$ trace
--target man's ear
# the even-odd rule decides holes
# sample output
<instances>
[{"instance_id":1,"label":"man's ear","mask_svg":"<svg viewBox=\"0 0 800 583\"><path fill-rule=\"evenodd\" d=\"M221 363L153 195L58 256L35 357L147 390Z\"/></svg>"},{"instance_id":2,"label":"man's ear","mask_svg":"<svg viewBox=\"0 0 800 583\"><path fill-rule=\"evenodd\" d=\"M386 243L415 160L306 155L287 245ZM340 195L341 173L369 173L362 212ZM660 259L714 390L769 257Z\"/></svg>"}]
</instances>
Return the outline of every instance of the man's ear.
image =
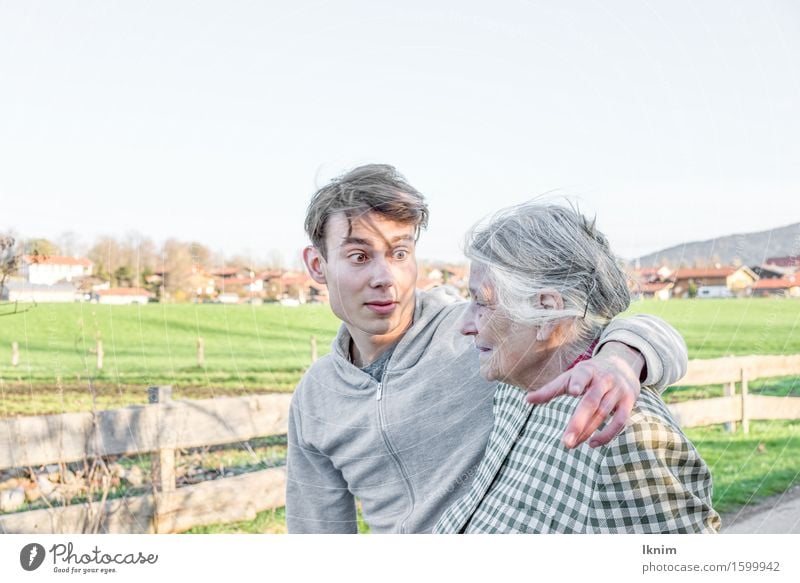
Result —
<instances>
[{"instance_id":1,"label":"man's ear","mask_svg":"<svg viewBox=\"0 0 800 583\"><path fill-rule=\"evenodd\" d=\"M311 277L316 283L323 284L327 284L324 269L325 260L319 250L313 246L307 246L303 251L303 259L308 272Z\"/></svg>"}]
</instances>

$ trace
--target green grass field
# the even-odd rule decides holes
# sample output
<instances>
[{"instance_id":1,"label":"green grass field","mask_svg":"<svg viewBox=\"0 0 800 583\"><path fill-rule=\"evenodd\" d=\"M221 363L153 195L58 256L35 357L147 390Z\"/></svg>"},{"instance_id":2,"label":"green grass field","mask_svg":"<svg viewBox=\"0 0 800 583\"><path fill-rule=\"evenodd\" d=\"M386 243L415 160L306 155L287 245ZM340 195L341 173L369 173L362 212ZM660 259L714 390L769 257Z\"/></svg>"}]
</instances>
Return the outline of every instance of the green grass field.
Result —
<instances>
[{"instance_id":1,"label":"green grass field","mask_svg":"<svg viewBox=\"0 0 800 583\"><path fill-rule=\"evenodd\" d=\"M88 406L89 381L95 390L100 408L140 402L146 397L142 388L153 384L172 384L178 397L198 397L259 391L291 391L310 361L310 336L317 336L319 355L326 353L339 324L326 305L312 305L293 308L278 305L240 306L192 304L182 305L111 306L88 304L40 304L23 313L0 317L0 389L6 391L6 414L53 412ZM637 302L628 313L650 313L664 318L684 334L691 358L709 358L727 355L800 353L800 301L773 299L742 300L681 300L665 302ZM103 370L96 370L95 339L101 338L105 355ZM36 411L19 406L34 394L47 411ZM196 338L202 337L205 345L205 365L196 364ZM11 367L11 342L20 344L20 365Z\"/></svg>"},{"instance_id":2,"label":"green grass field","mask_svg":"<svg viewBox=\"0 0 800 583\"><path fill-rule=\"evenodd\" d=\"M146 386L169 384L174 385L176 398L196 398L270 391L291 391L310 362L310 337L317 336L319 355L326 353L338 327L338 321L327 306L313 305L294 308L279 306L176 305L114 306L87 304L40 304L23 313L0 317L0 390L4 391L0 404L0 415L49 413L91 409L90 381L96 396L98 409L146 402ZM97 337L102 340L104 355L103 369L97 371L95 349ZM197 366L197 337L204 338L205 366ZM11 367L11 342L18 342L20 353L19 366Z\"/></svg>"},{"instance_id":3,"label":"green grass field","mask_svg":"<svg viewBox=\"0 0 800 583\"><path fill-rule=\"evenodd\" d=\"M122 307L85 304L41 304L23 313L0 317L0 415L29 415L91 409L93 398L98 409L146 403L146 386L156 384L173 384L176 398L202 398L270 391L291 391L310 361L309 337L317 336L319 355L326 353L339 324L327 306L284 307L277 305L251 306L200 305L156 305ZM628 313L648 313L664 318L684 334L691 358L710 358L728 355L800 353L800 301L773 299L743 300L677 300L666 302L637 302ZM710 466L715 480L714 504L723 513L800 483L800 422L752 422L750 435L724 432L721 427L697 428L686 431ZM284 528L282 509L260 514L256 520L245 523L197 528L191 532L282 532ZM752 380L751 392L781 396L800 396L799 378ZM682 387L666 391L664 400L673 401L721 395L722 387ZM102 339L105 355L103 371L96 370L94 348L97 337ZM196 365L196 342L199 335L205 340L205 367ZM19 342L20 364L11 367L11 342ZM236 454L224 464L235 464Z\"/></svg>"},{"instance_id":4,"label":"green grass field","mask_svg":"<svg viewBox=\"0 0 800 583\"><path fill-rule=\"evenodd\" d=\"M689 358L705 359L731 355L800 354L800 300L753 298L749 299L718 299L655 301L642 301L634 303L626 314L646 313L661 317L675 327L685 338L689 351Z\"/></svg>"}]
</instances>

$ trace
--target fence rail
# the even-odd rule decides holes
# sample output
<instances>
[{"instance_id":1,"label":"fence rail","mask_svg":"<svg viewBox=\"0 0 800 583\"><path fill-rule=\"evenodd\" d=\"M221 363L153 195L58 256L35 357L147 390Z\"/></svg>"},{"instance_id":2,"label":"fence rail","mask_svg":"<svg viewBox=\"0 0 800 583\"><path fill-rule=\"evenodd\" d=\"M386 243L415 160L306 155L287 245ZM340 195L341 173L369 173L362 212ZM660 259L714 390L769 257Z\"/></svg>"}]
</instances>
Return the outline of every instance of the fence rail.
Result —
<instances>
[{"instance_id":1,"label":"fence rail","mask_svg":"<svg viewBox=\"0 0 800 583\"><path fill-rule=\"evenodd\" d=\"M41 465L58 462L73 462L97 455L136 455L160 450L225 444L261 436L287 433L288 407L291 397L288 393L255 396L176 401L169 400L147 405L100 411L96 415L90 412L0 419L0 469Z\"/></svg>"},{"instance_id":2,"label":"fence rail","mask_svg":"<svg viewBox=\"0 0 800 583\"><path fill-rule=\"evenodd\" d=\"M273 468L177 488L175 476L175 449L229 444L258 437L287 433L290 395L282 394L200 400L172 401L170 387L154 387L149 390L150 404L92 413L77 413L0 419L0 469L39 466L52 463L74 462L101 456L150 454L152 462L152 490L146 495L0 515L0 533L172 533L203 525L253 519L258 512L284 505L285 468ZM724 384L726 396L671 404L669 408L683 428L725 423L732 429L740 422L747 432L749 420L800 419L800 398L749 395L748 380L780 376L800 376L800 355L759 357L753 356L690 361L688 373L676 386Z\"/></svg>"},{"instance_id":3,"label":"fence rail","mask_svg":"<svg viewBox=\"0 0 800 583\"><path fill-rule=\"evenodd\" d=\"M689 360L687 374L673 386L698 386L740 382L743 370L750 380L783 376L791 376L800 375L800 354L784 356L744 356L699 360Z\"/></svg>"},{"instance_id":4,"label":"fence rail","mask_svg":"<svg viewBox=\"0 0 800 583\"><path fill-rule=\"evenodd\" d=\"M698 386L716 384L723 384L725 397L687 401L669 405L669 409L680 425L687 428L724 423L731 432L736 429L736 423L741 423L744 433L749 433L749 420L773 420L800 419L800 399L789 397L773 397L749 394L749 380L787 376L800 376L800 355L784 356L746 356L690 361L687 373L675 386ZM737 382L740 390L737 395Z\"/></svg>"}]
</instances>

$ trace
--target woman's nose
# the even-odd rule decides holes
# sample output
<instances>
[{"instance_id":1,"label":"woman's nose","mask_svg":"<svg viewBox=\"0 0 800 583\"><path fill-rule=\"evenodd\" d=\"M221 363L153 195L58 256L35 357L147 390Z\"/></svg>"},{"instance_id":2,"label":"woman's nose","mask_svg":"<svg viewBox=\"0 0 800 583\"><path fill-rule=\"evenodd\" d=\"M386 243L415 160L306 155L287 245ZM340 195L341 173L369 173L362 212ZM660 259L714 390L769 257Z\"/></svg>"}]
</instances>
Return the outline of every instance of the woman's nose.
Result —
<instances>
[{"instance_id":1,"label":"woman's nose","mask_svg":"<svg viewBox=\"0 0 800 583\"><path fill-rule=\"evenodd\" d=\"M474 310L472 306L469 306L465 312L462 318L460 331L462 335L477 335L477 330L475 325Z\"/></svg>"}]
</instances>

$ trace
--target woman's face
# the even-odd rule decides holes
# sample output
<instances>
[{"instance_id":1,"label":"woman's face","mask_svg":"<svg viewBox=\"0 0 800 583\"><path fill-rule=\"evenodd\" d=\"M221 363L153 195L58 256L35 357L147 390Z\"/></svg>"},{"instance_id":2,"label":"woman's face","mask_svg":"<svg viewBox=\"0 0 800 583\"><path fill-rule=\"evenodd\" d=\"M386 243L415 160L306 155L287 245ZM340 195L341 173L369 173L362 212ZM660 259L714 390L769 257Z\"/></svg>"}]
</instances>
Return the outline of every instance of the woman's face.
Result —
<instances>
[{"instance_id":1,"label":"woman's face","mask_svg":"<svg viewBox=\"0 0 800 583\"><path fill-rule=\"evenodd\" d=\"M472 263L469 280L471 301L462 321L461 334L473 336L479 357L481 376L488 380L498 380L521 386L531 385L531 371L543 371L547 359L552 353L546 342L537 341L539 327L517 323L501 308L496 305L495 289L486 267L479 263Z\"/></svg>"}]
</instances>

